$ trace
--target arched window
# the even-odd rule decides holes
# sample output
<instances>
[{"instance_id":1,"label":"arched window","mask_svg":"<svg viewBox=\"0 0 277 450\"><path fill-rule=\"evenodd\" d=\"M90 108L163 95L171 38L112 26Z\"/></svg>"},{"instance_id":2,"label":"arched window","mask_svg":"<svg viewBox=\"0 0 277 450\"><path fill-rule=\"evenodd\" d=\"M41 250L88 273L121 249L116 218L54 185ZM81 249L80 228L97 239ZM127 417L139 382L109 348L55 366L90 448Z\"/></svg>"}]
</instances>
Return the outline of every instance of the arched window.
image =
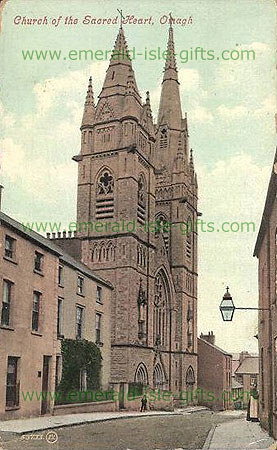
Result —
<instances>
[{"instance_id":1,"label":"arched window","mask_svg":"<svg viewBox=\"0 0 277 450\"><path fill-rule=\"evenodd\" d=\"M195 383L195 378L194 371L192 367L193 366L189 366L186 373L186 384L187 390L192 390Z\"/></svg>"},{"instance_id":2,"label":"arched window","mask_svg":"<svg viewBox=\"0 0 277 450\"><path fill-rule=\"evenodd\" d=\"M168 288L166 283L165 276L161 270L155 277L154 300L154 309L153 313L154 315L153 319L154 335L154 345L159 345L166 346L168 341L168 328L169 324L168 319L169 299Z\"/></svg>"},{"instance_id":3,"label":"arched window","mask_svg":"<svg viewBox=\"0 0 277 450\"><path fill-rule=\"evenodd\" d=\"M145 224L146 216L146 183L143 174L140 174L140 175L138 179L138 188L137 209L137 216L138 222L142 224L143 225Z\"/></svg>"},{"instance_id":4,"label":"arched window","mask_svg":"<svg viewBox=\"0 0 277 450\"><path fill-rule=\"evenodd\" d=\"M155 224L155 235L157 236L160 234L162 234L167 252L168 254L169 250L169 223L168 219L163 213L159 213L156 217Z\"/></svg>"},{"instance_id":5,"label":"arched window","mask_svg":"<svg viewBox=\"0 0 277 450\"><path fill-rule=\"evenodd\" d=\"M168 141L167 130L164 126L161 130L160 137L160 146L161 150L162 148L166 148L168 144Z\"/></svg>"},{"instance_id":6,"label":"arched window","mask_svg":"<svg viewBox=\"0 0 277 450\"><path fill-rule=\"evenodd\" d=\"M164 373L162 368L160 364L159 363L155 365L153 376L153 383L154 389L162 388L165 382L164 377Z\"/></svg>"},{"instance_id":7,"label":"arched window","mask_svg":"<svg viewBox=\"0 0 277 450\"><path fill-rule=\"evenodd\" d=\"M187 225L186 244L186 248L185 250L187 259L190 260L191 260L192 252L192 243L193 229L191 217L188 217L187 221Z\"/></svg>"},{"instance_id":8,"label":"arched window","mask_svg":"<svg viewBox=\"0 0 277 450\"><path fill-rule=\"evenodd\" d=\"M135 380L134 378L135 383L137 383L145 386L148 385L148 374L146 366L145 367L144 363L140 363L137 368L135 374Z\"/></svg>"},{"instance_id":9,"label":"arched window","mask_svg":"<svg viewBox=\"0 0 277 450\"><path fill-rule=\"evenodd\" d=\"M96 219L108 219L113 218L114 212L114 178L110 170L105 167L98 176L96 186L97 191L96 194Z\"/></svg>"}]
</instances>

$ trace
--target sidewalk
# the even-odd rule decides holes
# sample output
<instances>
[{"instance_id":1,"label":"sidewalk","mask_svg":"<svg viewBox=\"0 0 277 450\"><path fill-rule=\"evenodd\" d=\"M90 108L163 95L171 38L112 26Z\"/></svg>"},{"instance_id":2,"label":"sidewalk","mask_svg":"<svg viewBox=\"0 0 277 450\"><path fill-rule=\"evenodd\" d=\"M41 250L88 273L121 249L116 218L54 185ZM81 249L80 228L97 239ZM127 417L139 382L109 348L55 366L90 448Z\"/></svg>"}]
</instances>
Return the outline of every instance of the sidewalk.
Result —
<instances>
[{"instance_id":1,"label":"sidewalk","mask_svg":"<svg viewBox=\"0 0 277 450\"><path fill-rule=\"evenodd\" d=\"M204 445L203 450L222 450L226 449L233 450L244 450L267 449L274 443L273 439L269 437L267 433L261 429L259 423L255 422L248 422L244 417L235 421L220 424L212 428L208 436Z\"/></svg>"},{"instance_id":2,"label":"sidewalk","mask_svg":"<svg viewBox=\"0 0 277 450\"><path fill-rule=\"evenodd\" d=\"M181 415L192 413L208 409L204 407L190 407L172 412L156 411L148 411L144 413L136 411L104 412L75 414L59 416L45 416L26 419L21 419L5 421L0 421L0 432L3 432L19 434L23 434L46 430L96 422L132 418L137 418L151 416L158 416Z\"/></svg>"}]
</instances>

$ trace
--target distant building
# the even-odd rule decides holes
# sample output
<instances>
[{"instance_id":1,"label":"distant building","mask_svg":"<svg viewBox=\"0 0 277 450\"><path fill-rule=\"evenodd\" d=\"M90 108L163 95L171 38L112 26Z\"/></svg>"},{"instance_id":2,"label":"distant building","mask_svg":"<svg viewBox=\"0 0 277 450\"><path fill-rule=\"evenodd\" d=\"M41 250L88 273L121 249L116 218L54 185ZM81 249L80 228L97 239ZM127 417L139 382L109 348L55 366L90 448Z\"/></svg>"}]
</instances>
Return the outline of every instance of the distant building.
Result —
<instances>
[{"instance_id":1,"label":"distant building","mask_svg":"<svg viewBox=\"0 0 277 450\"><path fill-rule=\"evenodd\" d=\"M246 355L244 354L238 367L235 371L235 379L238 383L242 384L243 390L243 405L242 403L243 408L247 408L250 395L250 391L258 384L259 364L259 357L257 356Z\"/></svg>"},{"instance_id":2,"label":"distant building","mask_svg":"<svg viewBox=\"0 0 277 450\"><path fill-rule=\"evenodd\" d=\"M277 151L276 151L268 188L265 204L260 227L255 247L254 254L259 260L259 307L266 309L259 312L258 335L260 362L259 403L259 413L261 425L266 429L277 439L277 296L276 294L277 284L277 201L276 197L277 191Z\"/></svg>"},{"instance_id":3,"label":"distant building","mask_svg":"<svg viewBox=\"0 0 277 450\"><path fill-rule=\"evenodd\" d=\"M215 336L212 331L207 335L203 335L202 332L199 339L198 337L198 388L203 390L202 397L199 394L199 403L215 410L226 410L232 408L231 394L232 388L231 380L232 366L232 355L223 350L215 345Z\"/></svg>"},{"instance_id":4,"label":"distant building","mask_svg":"<svg viewBox=\"0 0 277 450\"><path fill-rule=\"evenodd\" d=\"M34 232L23 229L22 225L0 211L1 272L0 287L3 299L0 308L0 418L8 419L34 416L53 412L54 404L53 397L46 395L42 396L41 393L54 392L61 373L61 350L60 341L63 336L74 339L83 338L95 342L100 346L103 359L102 374L103 388L108 386L110 374L110 309L111 285L97 276L87 267L71 258L51 241ZM86 377L80 375L80 389L85 388Z\"/></svg>"}]
</instances>

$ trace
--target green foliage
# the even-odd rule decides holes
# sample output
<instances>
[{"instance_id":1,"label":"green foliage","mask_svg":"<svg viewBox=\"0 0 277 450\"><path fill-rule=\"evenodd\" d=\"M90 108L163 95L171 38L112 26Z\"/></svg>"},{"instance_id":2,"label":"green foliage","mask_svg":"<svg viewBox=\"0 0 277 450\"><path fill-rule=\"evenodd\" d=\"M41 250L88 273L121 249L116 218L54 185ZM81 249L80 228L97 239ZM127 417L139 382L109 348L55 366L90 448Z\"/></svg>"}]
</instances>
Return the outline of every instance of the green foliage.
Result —
<instances>
[{"instance_id":1,"label":"green foliage","mask_svg":"<svg viewBox=\"0 0 277 450\"><path fill-rule=\"evenodd\" d=\"M101 363L102 359L100 350L95 343L85 340L80 340L64 339L62 342L62 362L63 360L62 378L57 390L65 394L71 391L79 391L80 387L80 372L85 369L87 372L87 390L95 390L100 388L100 379Z\"/></svg>"}]
</instances>

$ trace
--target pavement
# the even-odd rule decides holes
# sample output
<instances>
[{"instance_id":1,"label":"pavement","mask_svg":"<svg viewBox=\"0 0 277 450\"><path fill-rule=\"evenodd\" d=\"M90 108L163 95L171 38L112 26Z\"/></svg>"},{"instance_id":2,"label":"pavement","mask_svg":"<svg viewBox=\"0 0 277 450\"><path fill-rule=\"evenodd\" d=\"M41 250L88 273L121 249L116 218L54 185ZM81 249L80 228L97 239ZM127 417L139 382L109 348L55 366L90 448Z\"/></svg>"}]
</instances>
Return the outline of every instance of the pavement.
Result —
<instances>
[{"instance_id":1,"label":"pavement","mask_svg":"<svg viewBox=\"0 0 277 450\"><path fill-rule=\"evenodd\" d=\"M204 445L203 450L223 450L227 449L232 450L247 450L268 449L273 450L277 449L277 444L260 426L258 422L252 422L246 421L245 414L243 414L243 417L238 418L235 422L233 421L218 424L211 429ZM226 415L235 416L236 413L239 414L239 412L235 411L230 412L226 411L221 415Z\"/></svg>"},{"instance_id":2,"label":"pavement","mask_svg":"<svg viewBox=\"0 0 277 450\"><path fill-rule=\"evenodd\" d=\"M101 412L93 413L88 413L74 414L59 416L43 416L27 419L20 419L5 421L0 421L0 432L7 433L23 434L52 429L84 424L108 421L110 420L134 418L149 416L160 416L181 415L194 413L200 411L207 410L208 408L198 406L200 407L192 407L176 410L174 412L156 411L148 411L142 413L138 411Z\"/></svg>"}]
</instances>

